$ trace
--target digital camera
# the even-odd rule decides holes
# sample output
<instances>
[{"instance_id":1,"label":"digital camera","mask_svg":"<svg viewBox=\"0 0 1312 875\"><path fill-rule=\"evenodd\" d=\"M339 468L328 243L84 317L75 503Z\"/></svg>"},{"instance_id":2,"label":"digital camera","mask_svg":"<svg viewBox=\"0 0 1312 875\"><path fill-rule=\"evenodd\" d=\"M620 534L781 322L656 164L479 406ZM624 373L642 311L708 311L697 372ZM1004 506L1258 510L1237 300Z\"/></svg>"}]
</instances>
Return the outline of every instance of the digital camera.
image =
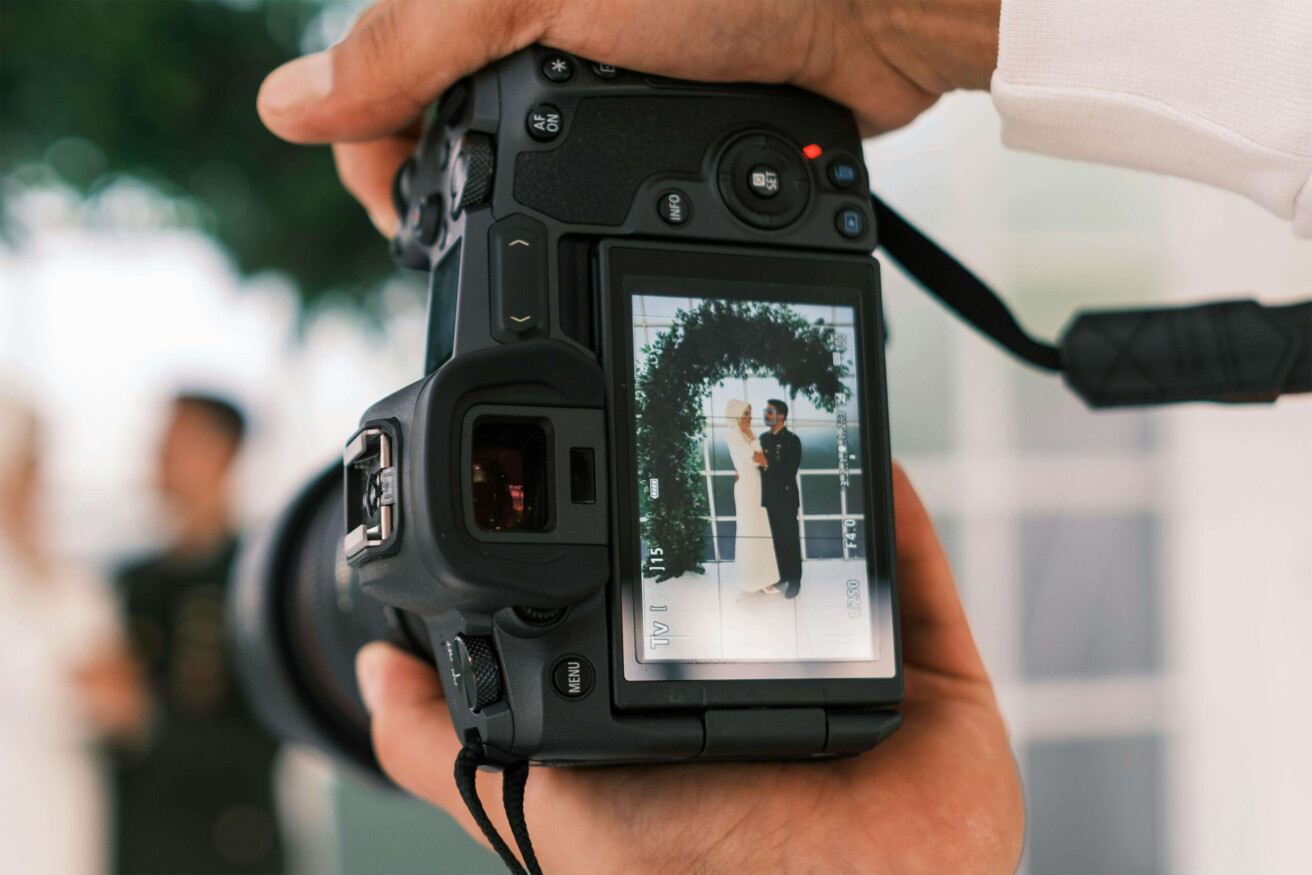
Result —
<instances>
[{"instance_id":1,"label":"digital camera","mask_svg":"<svg viewBox=\"0 0 1312 875\"><path fill-rule=\"evenodd\" d=\"M237 605L241 660L258 705L283 734L371 765L367 718L352 673L353 654L366 640L387 637L436 662L456 729L489 762L590 763L836 757L865 751L895 730L903 691L879 277L874 221L858 131L848 110L796 89L696 83L640 74L532 46L461 82L444 95L416 152L396 176L393 195L402 223L392 245L400 264L431 272L427 357L423 377L366 410L343 460L311 483L245 560Z\"/></svg>"}]
</instances>

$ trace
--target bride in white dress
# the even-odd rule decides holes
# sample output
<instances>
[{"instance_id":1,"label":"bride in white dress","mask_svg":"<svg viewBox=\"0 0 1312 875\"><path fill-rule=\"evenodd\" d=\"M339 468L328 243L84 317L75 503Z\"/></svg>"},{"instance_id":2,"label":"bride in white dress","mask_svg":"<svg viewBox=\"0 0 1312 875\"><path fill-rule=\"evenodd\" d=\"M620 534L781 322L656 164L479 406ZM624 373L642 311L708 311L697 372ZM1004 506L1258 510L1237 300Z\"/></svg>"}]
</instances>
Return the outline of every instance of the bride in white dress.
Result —
<instances>
[{"instance_id":1,"label":"bride in white dress","mask_svg":"<svg viewBox=\"0 0 1312 875\"><path fill-rule=\"evenodd\" d=\"M96 747L97 736L128 737L148 724L144 693L138 694L109 589L99 579L50 554L35 525L35 504L41 491L37 473L41 446L37 420L29 406L8 394L0 384L0 859L0 873L19 875L96 875L108 870L108 814L105 784Z\"/></svg>"},{"instance_id":2,"label":"bride in white dress","mask_svg":"<svg viewBox=\"0 0 1312 875\"><path fill-rule=\"evenodd\" d=\"M743 591L773 593L780 592L773 586L779 579L768 515L761 503L761 469L765 461L759 442L752 431L752 406L740 399L732 399L725 410L728 423L726 442L736 473L734 488L736 527L734 567L737 587Z\"/></svg>"}]
</instances>

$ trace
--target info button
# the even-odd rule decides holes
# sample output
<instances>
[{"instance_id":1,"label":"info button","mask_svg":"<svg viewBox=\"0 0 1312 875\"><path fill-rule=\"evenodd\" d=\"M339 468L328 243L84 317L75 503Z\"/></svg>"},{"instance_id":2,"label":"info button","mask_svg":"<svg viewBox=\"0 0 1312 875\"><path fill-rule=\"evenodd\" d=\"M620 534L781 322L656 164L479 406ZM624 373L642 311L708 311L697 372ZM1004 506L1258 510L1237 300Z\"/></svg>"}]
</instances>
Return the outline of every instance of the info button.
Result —
<instances>
[{"instance_id":1,"label":"info button","mask_svg":"<svg viewBox=\"0 0 1312 875\"><path fill-rule=\"evenodd\" d=\"M676 226L683 225L689 220L691 210L687 195L681 191L672 189L661 194L657 201L657 211L661 218L668 224Z\"/></svg>"},{"instance_id":2,"label":"info button","mask_svg":"<svg viewBox=\"0 0 1312 875\"><path fill-rule=\"evenodd\" d=\"M590 693L595 683L595 673L593 667L585 658L575 655L569 655L558 660L552 670L552 683L557 693L568 699L582 699Z\"/></svg>"}]
</instances>

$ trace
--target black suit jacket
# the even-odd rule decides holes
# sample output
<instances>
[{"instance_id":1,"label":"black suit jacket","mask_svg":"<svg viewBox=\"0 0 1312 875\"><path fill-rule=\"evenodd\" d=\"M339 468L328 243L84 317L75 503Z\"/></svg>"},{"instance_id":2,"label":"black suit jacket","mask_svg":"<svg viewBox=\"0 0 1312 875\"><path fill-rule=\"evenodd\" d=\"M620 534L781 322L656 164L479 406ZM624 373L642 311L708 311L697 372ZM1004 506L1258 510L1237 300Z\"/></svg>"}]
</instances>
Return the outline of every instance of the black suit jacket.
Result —
<instances>
[{"instance_id":1,"label":"black suit jacket","mask_svg":"<svg viewBox=\"0 0 1312 875\"><path fill-rule=\"evenodd\" d=\"M272 771L278 743L255 718L238 686L221 634L236 543L228 542L210 556L187 563L162 557L125 569L119 577L135 648L158 703L156 730L149 750L121 754L115 766L115 871L127 875L150 873L227 875L283 872L284 863L272 784ZM240 829L226 826L234 811L240 813Z\"/></svg>"},{"instance_id":2,"label":"black suit jacket","mask_svg":"<svg viewBox=\"0 0 1312 875\"><path fill-rule=\"evenodd\" d=\"M776 433L767 431L760 436L759 441L769 466L762 470L762 507L796 510L800 505L797 483L797 475L801 459L801 443L799 438L785 427Z\"/></svg>"}]
</instances>

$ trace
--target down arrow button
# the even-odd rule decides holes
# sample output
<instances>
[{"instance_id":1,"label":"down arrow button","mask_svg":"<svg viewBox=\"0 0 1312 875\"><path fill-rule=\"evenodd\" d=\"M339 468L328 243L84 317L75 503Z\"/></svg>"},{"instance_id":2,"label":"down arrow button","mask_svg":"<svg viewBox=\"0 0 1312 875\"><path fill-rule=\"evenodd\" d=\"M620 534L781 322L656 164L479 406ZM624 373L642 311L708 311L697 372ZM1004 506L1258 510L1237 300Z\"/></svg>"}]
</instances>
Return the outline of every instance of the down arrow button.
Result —
<instances>
[{"instance_id":1,"label":"down arrow button","mask_svg":"<svg viewBox=\"0 0 1312 875\"><path fill-rule=\"evenodd\" d=\"M525 216L515 215L495 224L489 231L489 275L491 287L491 323L493 336L502 343L510 343L522 338L544 336L548 330L548 298L546 232L542 224Z\"/></svg>"}]
</instances>

